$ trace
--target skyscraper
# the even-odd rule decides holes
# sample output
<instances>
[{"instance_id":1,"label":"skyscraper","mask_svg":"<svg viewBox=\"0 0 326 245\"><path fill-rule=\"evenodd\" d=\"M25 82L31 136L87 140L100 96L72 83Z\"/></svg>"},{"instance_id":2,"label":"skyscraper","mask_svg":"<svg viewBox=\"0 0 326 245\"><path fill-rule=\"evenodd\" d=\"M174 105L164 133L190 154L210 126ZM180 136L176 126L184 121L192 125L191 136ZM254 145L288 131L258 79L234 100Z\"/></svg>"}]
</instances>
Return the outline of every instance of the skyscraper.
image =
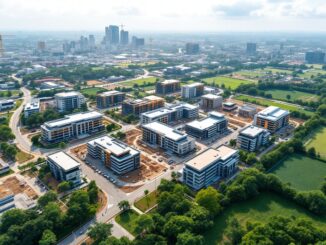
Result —
<instances>
[{"instance_id":1,"label":"skyscraper","mask_svg":"<svg viewBox=\"0 0 326 245\"><path fill-rule=\"evenodd\" d=\"M123 45L127 45L129 42L129 32L124 30L121 30L120 33L120 44Z\"/></svg>"},{"instance_id":2,"label":"skyscraper","mask_svg":"<svg viewBox=\"0 0 326 245\"><path fill-rule=\"evenodd\" d=\"M197 43L186 43L186 54L192 55L194 54L198 54L199 52L199 44Z\"/></svg>"},{"instance_id":3,"label":"skyscraper","mask_svg":"<svg viewBox=\"0 0 326 245\"><path fill-rule=\"evenodd\" d=\"M139 38L135 36L133 36L132 39L132 45L134 48L138 48L145 45L145 41L144 38Z\"/></svg>"},{"instance_id":4,"label":"skyscraper","mask_svg":"<svg viewBox=\"0 0 326 245\"><path fill-rule=\"evenodd\" d=\"M89 35L89 39L88 40L89 44L89 48L92 49L96 48L95 47L95 39L94 35Z\"/></svg>"},{"instance_id":5,"label":"skyscraper","mask_svg":"<svg viewBox=\"0 0 326 245\"><path fill-rule=\"evenodd\" d=\"M4 51L2 39L2 37L0 34L0 56L1 58L4 54Z\"/></svg>"},{"instance_id":6,"label":"skyscraper","mask_svg":"<svg viewBox=\"0 0 326 245\"><path fill-rule=\"evenodd\" d=\"M248 54L252 55L256 53L257 45L256 43L247 43L246 50L247 54Z\"/></svg>"},{"instance_id":7,"label":"skyscraper","mask_svg":"<svg viewBox=\"0 0 326 245\"><path fill-rule=\"evenodd\" d=\"M106 44L112 45L119 44L119 27L114 25L110 25L110 26L105 28L105 38Z\"/></svg>"},{"instance_id":8,"label":"skyscraper","mask_svg":"<svg viewBox=\"0 0 326 245\"><path fill-rule=\"evenodd\" d=\"M309 51L311 52L306 52L305 57L305 59L306 63L313 64L324 64L325 62L325 53L320 51Z\"/></svg>"}]
</instances>

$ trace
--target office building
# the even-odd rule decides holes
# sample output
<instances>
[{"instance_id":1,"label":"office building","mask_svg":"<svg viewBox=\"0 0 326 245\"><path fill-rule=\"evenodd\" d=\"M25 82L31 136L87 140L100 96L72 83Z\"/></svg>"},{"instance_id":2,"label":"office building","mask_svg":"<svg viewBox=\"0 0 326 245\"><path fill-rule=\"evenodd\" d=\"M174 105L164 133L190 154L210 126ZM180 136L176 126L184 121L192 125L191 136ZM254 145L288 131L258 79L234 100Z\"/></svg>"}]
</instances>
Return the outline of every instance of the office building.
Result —
<instances>
[{"instance_id":1,"label":"office building","mask_svg":"<svg viewBox=\"0 0 326 245\"><path fill-rule=\"evenodd\" d=\"M93 35L89 35L88 42L89 48L90 50L94 50L96 46L95 40L95 36Z\"/></svg>"},{"instance_id":2,"label":"office building","mask_svg":"<svg viewBox=\"0 0 326 245\"><path fill-rule=\"evenodd\" d=\"M246 48L246 53L250 55L252 55L256 54L257 48L257 44L255 43L247 43Z\"/></svg>"},{"instance_id":3,"label":"office building","mask_svg":"<svg viewBox=\"0 0 326 245\"><path fill-rule=\"evenodd\" d=\"M185 130L188 134L197 138L204 139L208 139L217 135L220 135L227 131L228 122L224 115L220 113L216 112L211 112L208 117L205 118L201 120L196 120L186 124L185 126Z\"/></svg>"},{"instance_id":4,"label":"office building","mask_svg":"<svg viewBox=\"0 0 326 245\"><path fill-rule=\"evenodd\" d=\"M140 152L137 150L118 140L107 136L105 136L100 138L93 140L87 143L88 154L92 157L96 159L100 159L103 164L115 173L119 175L124 174L139 168L140 164Z\"/></svg>"},{"instance_id":5,"label":"office building","mask_svg":"<svg viewBox=\"0 0 326 245\"><path fill-rule=\"evenodd\" d=\"M139 48L145 45L145 39L143 38L139 38L135 36L133 36L132 39L132 46L135 48Z\"/></svg>"},{"instance_id":6,"label":"office building","mask_svg":"<svg viewBox=\"0 0 326 245\"><path fill-rule=\"evenodd\" d=\"M265 145L269 142L269 138L270 134L268 130L254 126L250 126L240 131L239 134L237 138L237 144L238 148L248 151L252 152L257 151L260 147Z\"/></svg>"},{"instance_id":7,"label":"office building","mask_svg":"<svg viewBox=\"0 0 326 245\"><path fill-rule=\"evenodd\" d=\"M223 101L223 99L221 96L213 94L206 94L201 97L201 99L200 104L202 109L206 111L221 109Z\"/></svg>"},{"instance_id":8,"label":"office building","mask_svg":"<svg viewBox=\"0 0 326 245\"><path fill-rule=\"evenodd\" d=\"M269 107L261 111L255 115L254 120L254 125L267 129L269 132L273 133L289 124L289 115L290 115L289 111L284 110L274 106L269 106Z\"/></svg>"},{"instance_id":9,"label":"office building","mask_svg":"<svg viewBox=\"0 0 326 245\"><path fill-rule=\"evenodd\" d=\"M200 49L199 48L199 44L197 43L186 43L186 48L185 46L186 54L191 55L193 55L198 54Z\"/></svg>"},{"instance_id":10,"label":"office building","mask_svg":"<svg viewBox=\"0 0 326 245\"><path fill-rule=\"evenodd\" d=\"M37 44L37 50L41 52L44 52L46 48L46 45L44 41L39 41Z\"/></svg>"},{"instance_id":11,"label":"office building","mask_svg":"<svg viewBox=\"0 0 326 245\"><path fill-rule=\"evenodd\" d=\"M148 96L141 99L136 99L126 100L122 102L122 114L125 115L130 115L130 114L134 115L138 117L142 113L160 108L164 106L165 102L166 101L162 98L157 96L151 95L152 96Z\"/></svg>"},{"instance_id":12,"label":"office building","mask_svg":"<svg viewBox=\"0 0 326 245\"><path fill-rule=\"evenodd\" d=\"M180 82L179 80L169 79L171 80L160 81L156 83L156 94L166 95L168 94L180 92L181 88L180 86Z\"/></svg>"},{"instance_id":13,"label":"office building","mask_svg":"<svg viewBox=\"0 0 326 245\"><path fill-rule=\"evenodd\" d=\"M15 106L15 101L11 99L7 99L5 100L0 100L0 111L11 109Z\"/></svg>"},{"instance_id":14,"label":"office building","mask_svg":"<svg viewBox=\"0 0 326 245\"><path fill-rule=\"evenodd\" d=\"M60 112L72 111L76 109L80 109L83 104L85 104L85 97L79 92L72 91L70 92L64 92L55 94L55 98L57 110Z\"/></svg>"},{"instance_id":15,"label":"office building","mask_svg":"<svg viewBox=\"0 0 326 245\"><path fill-rule=\"evenodd\" d=\"M311 52L306 52L305 57L305 59L306 63L311 64L324 64L325 62L325 53L320 51L309 51Z\"/></svg>"},{"instance_id":16,"label":"office building","mask_svg":"<svg viewBox=\"0 0 326 245\"><path fill-rule=\"evenodd\" d=\"M31 103L27 103L24 107L24 117L27 118L31 115L37 113L41 112L40 111L40 105L39 101L35 101Z\"/></svg>"},{"instance_id":17,"label":"office building","mask_svg":"<svg viewBox=\"0 0 326 245\"><path fill-rule=\"evenodd\" d=\"M234 175L235 171L236 172L239 159L238 151L223 145L216 149L209 148L204 151L185 163L183 170L183 182L193 189L198 190L202 188L205 188L219 180L221 178L228 178Z\"/></svg>"},{"instance_id":18,"label":"office building","mask_svg":"<svg viewBox=\"0 0 326 245\"><path fill-rule=\"evenodd\" d=\"M194 84L183 85L181 88L181 92L182 98L189 99L190 99L201 96L204 92L204 84L202 83L192 83Z\"/></svg>"},{"instance_id":19,"label":"office building","mask_svg":"<svg viewBox=\"0 0 326 245\"><path fill-rule=\"evenodd\" d=\"M119 91L113 90L111 91L109 91L97 94L96 98L97 108L103 109L104 108L108 108L114 106L119 105L124 101L125 97L125 93Z\"/></svg>"},{"instance_id":20,"label":"office building","mask_svg":"<svg viewBox=\"0 0 326 245\"><path fill-rule=\"evenodd\" d=\"M157 146L165 150L169 151L178 155L184 155L194 150L195 148L195 139L191 138L186 134L179 131L162 123L158 122L152 122L142 126L143 136L143 141L150 144Z\"/></svg>"},{"instance_id":21,"label":"office building","mask_svg":"<svg viewBox=\"0 0 326 245\"><path fill-rule=\"evenodd\" d=\"M74 186L81 184L82 180L81 179L81 174L80 163L74 159L66 153L61 151L50 155L47 158L47 163L53 176L54 176L56 180L61 181L66 181L70 182L74 184Z\"/></svg>"},{"instance_id":22,"label":"office building","mask_svg":"<svg viewBox=\"0 0 326 245\"><path fill-rule=\"evenodd\" d=\"M251 105L244 104L244 105L239 108L238 112L239 116L245 117L248 118L253 118L257 111L257 108L255 106Z\"/></svg>"},{"instance_id":23,"label":"office building","mask_svg":"<svg viewBox=\"0 0 326 245\"><path fill-rule=\"evenodd\" d=\"M229 112L233 111L237 109L237 105L235 103L231 102L226 102L222 104L222 107L224 111L228 111Z\"/></svg>"},{"instance_id":24,"label":"office building","mask_svg":"<svg viewBox=\"0 0 326 245\"><path fill-rule=\"evenodd\" d=\"M180 103L178 104L172 105L162 108L155 110L149 111L141 114L141 124L144 124L152 122L157 121L167 124L183 119L194 119L198 117L199 109L197 105L193 105L186 103Z\"/></svg>"},{"instance_id":25,"label":"office building","mask_svg":"<svg viewBox=\"0 0 326 245\"><path fill-rule=\"evenodd\" d=\"M70 140L76 138L81 138L86 137L93 134L101 131L105 128L102 121L103 115L95 111L87 112L73 114L64 116L64 118L59 119L47 122L44 123L41 127L42 134L41 138L43 142L48 143L55 143Z\"/></svg>"},{"instance_id":26,"label":"office building","mask_svg":"<svg viewBox=\"0 0 326 245\"><path fill-rule=\"evenodd\" d=\"M120 33L120 44L123 45L128 45L129 43L129 32L124 30L121 30Z\"/></svg>"},{"instance_id":27,"label":"office building","mask_svg":"<svg viewBox=\"0 0 326 245\"><path fill-rule=\"evenodd\" d=\"M105 30L105 38L106 44L111 45L115 45L119 44L119 26L113 25L109 25L109 27L106 27Z\"/></svg>"}]
</instances>

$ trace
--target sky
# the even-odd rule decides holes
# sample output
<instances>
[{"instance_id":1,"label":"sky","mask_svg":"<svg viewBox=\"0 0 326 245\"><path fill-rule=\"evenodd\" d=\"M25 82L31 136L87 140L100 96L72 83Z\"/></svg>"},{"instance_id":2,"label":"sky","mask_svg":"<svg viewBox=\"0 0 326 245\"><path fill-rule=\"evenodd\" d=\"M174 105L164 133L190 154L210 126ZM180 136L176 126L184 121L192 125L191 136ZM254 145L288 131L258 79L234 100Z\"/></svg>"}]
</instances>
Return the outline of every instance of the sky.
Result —
<instances>
[{"instance_id":1,"label":"sky","mask_svg":"<svg viewBox=\"0 0 326 245\"><path fill-rule=\"evenodd\" d=\"M0 0L0 32L9 30L32 31L79 31L90 30L99 31L109 24L125 25L125 29L136 31L175 32L254 32L286 31L305 32L326 32L326 0Z\"/></svg>"}]
</instances>

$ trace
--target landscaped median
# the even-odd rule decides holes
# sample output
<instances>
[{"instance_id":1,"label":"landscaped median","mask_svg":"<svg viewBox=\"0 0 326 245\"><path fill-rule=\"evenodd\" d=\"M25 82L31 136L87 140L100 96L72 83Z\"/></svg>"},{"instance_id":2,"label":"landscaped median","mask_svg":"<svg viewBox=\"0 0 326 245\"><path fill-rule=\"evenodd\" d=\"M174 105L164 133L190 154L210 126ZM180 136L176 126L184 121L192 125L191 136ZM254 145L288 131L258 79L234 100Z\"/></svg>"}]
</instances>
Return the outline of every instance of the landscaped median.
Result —
<instances>
[{"instance_id":1,"label":"landscaped median","mask_svg":"<svg viewBox=\"0 0 326 245\"><path fill-rule=\"evenodd\" d=\"M138 218L140 215L135 211L131 209L130 209L122 212L115 217L115 221L119 224L130 233L135 236L137 235L135 231L136 226L136 222Z\"/></svg>"},{"instance_id":2,"label":"landscaped median","mask_svg":"<svg viewBox=\"0 0 326 245\"><path fill-rule=\"evenodd\" d=\"M158 196L157 191L154 191L146 195L134 203L134 206L141 211L145 213L146 212L152 208L157 204L157 200Z\"/></svg>"}]
</instances>

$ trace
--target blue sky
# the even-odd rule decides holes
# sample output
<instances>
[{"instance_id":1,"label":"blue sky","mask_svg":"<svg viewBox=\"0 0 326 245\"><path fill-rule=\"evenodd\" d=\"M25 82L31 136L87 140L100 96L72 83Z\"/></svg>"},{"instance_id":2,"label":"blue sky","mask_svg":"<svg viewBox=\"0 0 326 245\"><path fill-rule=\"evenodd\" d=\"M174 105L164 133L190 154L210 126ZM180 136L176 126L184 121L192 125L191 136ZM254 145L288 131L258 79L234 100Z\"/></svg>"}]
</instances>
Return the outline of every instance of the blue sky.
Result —
<instances>
[{"instance_id":1,"label":"blue sky","mask_svg":"<svg viewBox=\"0 0 326 245\"><path fill-rule=\"evenodd\" d=\"M326 31L326 0L199 0L99 0L0 0L0 30L102 30L107 24L124 24L126 29L138 31L170 31L189 32L208 31L212 32L225 31L261 31L265 32L274 31Z\"/></svg>"}]
</instances>

